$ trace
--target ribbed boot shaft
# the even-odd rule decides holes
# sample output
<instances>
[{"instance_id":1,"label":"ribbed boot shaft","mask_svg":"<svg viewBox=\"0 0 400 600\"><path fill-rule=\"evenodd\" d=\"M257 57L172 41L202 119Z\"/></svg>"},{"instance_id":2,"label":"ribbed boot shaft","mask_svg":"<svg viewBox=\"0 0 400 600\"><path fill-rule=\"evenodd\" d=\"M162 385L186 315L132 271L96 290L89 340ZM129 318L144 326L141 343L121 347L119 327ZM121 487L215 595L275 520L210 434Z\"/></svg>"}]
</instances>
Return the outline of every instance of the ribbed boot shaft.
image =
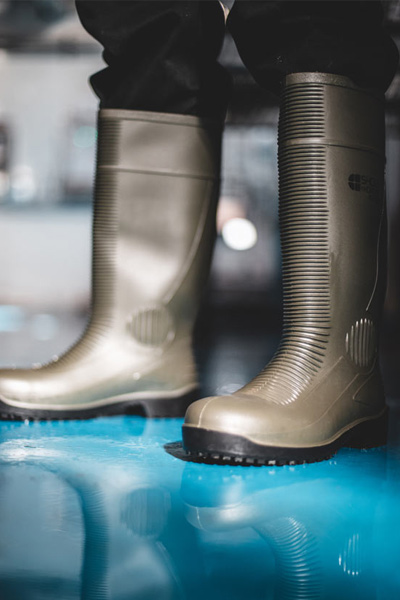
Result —
<instances>
[{"instance_id":1,"label":"ribbed boot shaft","mask_svg":"<svg viewBox=\"0 0 400 600\"><path fill-rule=\"evenodd\" d=\"M92 230L92 244L91 315L87 326L81 338L56 364L57 369L66 364L72 364L98 348L102 344L102 340L114 325L115 317L115 302L117 274L117 246L119 225L117 172L107 167L117 164L120 144L120 131L121 125L118 120L103 120L99 117L98 122L97 151L95 173Z\"/></svg>"},{"instance_id":2,"label":"ribbed boot shaft","mask_svg":"<svg viewBox=\"0 0 400 600\"><path fill-rule=\"evenodd\" d=\"M115 294L117 267L117 242L119 225L118 204L118 183L116 170L111 168L118 164L119 155L121 122L117 120L105 120L98 118L98 144L94 193L92 245L92 316L91 331L100 333L111 325L115 303Z\"/></svg>"},{"instance_id":3,"label":"ribbed boot shaft","mask_svg":"<svg viewBox=\"0 0 400 600\"><path fill-rule=\"evenodd\" d=\"M335 235L331 233L338 225L338 212L333 204L332 189L336 184L333 175L340 181L349 176L342 168L336 166L336 152L342 148L347 152L352 150L361 155L383 155L383 138L381 134L382 105L378 99L357 89L346 80L318 74L289 75L282 99L279 127L279 209L282 255L284 314L283 334L279 350L264 371L241 390L246 393L261 394L265 389L269 401L288 405L302 393L323 364L336 325L338 289L340 277L335 271L334 257L342 250L335 247ZM356 365L364 367L371 363L371 359L376 353L376 336L370 333L373 326L362 323L342 335L343 353L347 352ZM367 109L362 111L355 110L357 103ZM348 255L345 259L348 265L354 258ZM367 300L359 312L367 309ZM353 298L349 297L347 303L351 305ZM349 202L355 201L349 195ZM349 132L350 122L353 130Z\"/></svg>"},{"instance_id":4,"label":"ribbed boot shaft","mask_svg":"<svg viewBox=\"0 0 400 600\"><path fill-rule=\"evenodd\" d=\"M279 211L282 253L282 268L284 303L284 327L280 351L290 357L288 377L290 378L291 362L304 373L307 379L318 370L328 342L328 335L331 325L330 297L329 224L328 192L326 160L326 147L323 141L325 132L324 89L322 84L310 83L287 86L283 96L280 116L278 146L279 150Z\"/></svg>"},{"instance_id":5,"label":"ribbed boot shaft","mask_svg":"<svg viewBox=\"0 0 400 600\"><path fill-rule=\"evenodd\" d=\"M93 210L91 318L80 342L61 358L58 364L77 359L100 346L103 338L116 334L126 336L143 347L160 347L171 341L184 323L185 335L189 337L198 303L198 288L202 288L207 274L214 227L216 194L219 175L220 128L214 124L203 124L198 118L134 111L104 110L98 114L98 138ZM182 316L174 314L176 305L180 310Z\"/></svg>"}]
</instances>

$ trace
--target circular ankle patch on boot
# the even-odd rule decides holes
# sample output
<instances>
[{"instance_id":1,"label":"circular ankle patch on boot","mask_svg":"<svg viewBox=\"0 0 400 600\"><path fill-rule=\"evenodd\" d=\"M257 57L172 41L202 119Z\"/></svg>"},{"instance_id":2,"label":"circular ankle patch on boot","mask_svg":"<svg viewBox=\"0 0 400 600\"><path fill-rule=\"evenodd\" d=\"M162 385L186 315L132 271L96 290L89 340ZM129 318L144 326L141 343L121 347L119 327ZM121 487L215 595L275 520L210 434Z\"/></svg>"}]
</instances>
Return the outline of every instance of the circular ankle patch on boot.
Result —
<instances>
[{"instance_id":1,"label":"circular ankle patch on boot","mask_svg":"<svg viewBox=\"0 0 400 600\"><path fill-rule=\"evenodd\" d=\"M375 356L377 344L376 333L375 327L373 321L367 318L357 321L346 335L346 352L354 363L358 366L364 368L371 366Z\"/></svg>"},{"instance_id":2,"label":"circular ankle patch on boot","mask_svg":"<svg viewBox=\"0 0 400 600\"><path fill-rule=\"evenodd\" d=\"M152 346L159 346L172 340L174 336L174 327L172 317L167 309L162 307L150 307L139 309L131 315L128 325L130 333L136 340L142 344Z\"/></svg>"}]
</instances>

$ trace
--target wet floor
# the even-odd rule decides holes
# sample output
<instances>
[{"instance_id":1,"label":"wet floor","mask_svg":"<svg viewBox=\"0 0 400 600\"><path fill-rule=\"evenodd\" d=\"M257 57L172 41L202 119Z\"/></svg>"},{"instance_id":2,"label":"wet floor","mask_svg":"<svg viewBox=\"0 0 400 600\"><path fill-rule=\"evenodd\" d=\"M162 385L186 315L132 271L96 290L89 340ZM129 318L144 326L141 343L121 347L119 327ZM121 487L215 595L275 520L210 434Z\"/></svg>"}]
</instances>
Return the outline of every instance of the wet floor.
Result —
<instances>
[{"instance_id":1,"label":"wet floor","mask_svg":"<svg viewBox=\"0 0 400 600\"><path fill-rule=\"evenodd\" d=\"M285 467L243 467L204 465L185 462L165 451L165 445L180 439L181 419L147 420L140 417L118 417L84 421L54 422L0 422L0 600L163 600L194 599L242 600L330 599L396 600L400 595L400 455L398 448L399 413L392 411L389 447L364 451L343 449L331 460L310 465Z\"/></svg>"},{"instance_id":2,"label":"wet floor","mask_svg":"<svg viewBox=\"0 0 400 600\"><path fill-rule=\"evenodd\" d=\"M213 466L184 462L167 451L168 445L181 439L182 419L146 420L140 417L118 417L84 421L36 422L0 422L0 600L398 600L400 596L400 410L392 403L389 447L365 451L344 449L329 461L302 466L270 467ZM272 354L279 340L279 324L274 328L253 311L234 313L223 310L200 321L197 354L204 394L230 393L256 374ZM15 330L15 344L10 333L0 348L0 363L11 357L20 364L67 346L78 329L78 320L64 317L57 328L58 335L42 341L33 335L32 316L27 316ZM396 389L396 378L390 386Z\"/></svg>"}]
</instances>

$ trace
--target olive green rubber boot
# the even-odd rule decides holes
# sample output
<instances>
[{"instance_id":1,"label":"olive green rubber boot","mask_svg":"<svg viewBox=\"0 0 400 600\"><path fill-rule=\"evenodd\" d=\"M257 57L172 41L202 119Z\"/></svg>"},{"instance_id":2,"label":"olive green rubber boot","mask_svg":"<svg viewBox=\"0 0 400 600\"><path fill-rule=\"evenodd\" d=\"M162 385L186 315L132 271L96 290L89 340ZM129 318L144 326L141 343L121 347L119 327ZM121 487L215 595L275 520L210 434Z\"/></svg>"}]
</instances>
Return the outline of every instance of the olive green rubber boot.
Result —
<instances>
[{"instance_id":1,"label":"olive green rubber boot","mask_svg":"<svg viewBox=\"0 0 400 600\"><path fill-rule=\"evenodd\" d=\"M253 380L231 396L206 398L188 408L183 429L183 443L187 451L206 459L240 462L279 464L317 461L329 457L341 446L368 447L385 443L386 410L378 358L378 333L385 288L384 110L383 97L358 88L345 77L316 73L300 73L287 76L281 111L279 133L280 219L283 262L284 312L284 330L279 348L269 365Z\"/></svg>"},{"instance_id":2,"label":"olive green rubber boot","mask_svg":"<svg viewBox=\"0 0 400 600\"><path fill-rule=\"evenodd\" d=\"M152 416L183 416L188 404L196 398L197 375L192 352L192 330L199 303L199 298L208 273L215 233L215 214L218 191L221 127L192 116L187 116L107 109L99 112L99 135L94 209L93 248L92 313L88 326L81 339L65 354L51 363L36 369L0 371L0 413L2 418L85 418L101 415L136 413Z\"/></svg>"}]
</instances>

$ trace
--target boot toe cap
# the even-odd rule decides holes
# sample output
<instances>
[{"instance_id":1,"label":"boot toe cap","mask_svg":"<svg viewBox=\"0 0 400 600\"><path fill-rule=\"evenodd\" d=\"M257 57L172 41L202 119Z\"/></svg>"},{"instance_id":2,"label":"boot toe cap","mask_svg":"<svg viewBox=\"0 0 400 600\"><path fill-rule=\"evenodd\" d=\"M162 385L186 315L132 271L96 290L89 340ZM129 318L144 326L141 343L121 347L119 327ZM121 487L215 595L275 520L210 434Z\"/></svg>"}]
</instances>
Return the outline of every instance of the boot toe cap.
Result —
<instances>
[{"instance_id":1,"label":"boot toe cap","mask_svg":"<svg viewBox=\"0 0 400 600\"><path fill-rule=\"evenodd\" d=\"M268 429L269 415L269 407L263 402L256 398L252 398L244 394L238 394L230 396L215 396L206 398L193 403L187 410L185 418L185 426L192 427L196 427L213 431L235 434L257 434Z\"/></svg>"},{"instance_id":2,"label":"boot toe cap","mask_svg":"<svg viewBox=\"0 0 400 600\"><path fill-rule=\"evenodd\" d=\"M326 433L313 423L313 419L292 407L283 406L259 397L238 392L231 396L216 396L197 401L189 407L186 414L184 426L186 430L193 429L204 430L218 434L231 434L248 440L253 443L269 446L304 445L316 443Z\"/></svg>"}]
</instances>

